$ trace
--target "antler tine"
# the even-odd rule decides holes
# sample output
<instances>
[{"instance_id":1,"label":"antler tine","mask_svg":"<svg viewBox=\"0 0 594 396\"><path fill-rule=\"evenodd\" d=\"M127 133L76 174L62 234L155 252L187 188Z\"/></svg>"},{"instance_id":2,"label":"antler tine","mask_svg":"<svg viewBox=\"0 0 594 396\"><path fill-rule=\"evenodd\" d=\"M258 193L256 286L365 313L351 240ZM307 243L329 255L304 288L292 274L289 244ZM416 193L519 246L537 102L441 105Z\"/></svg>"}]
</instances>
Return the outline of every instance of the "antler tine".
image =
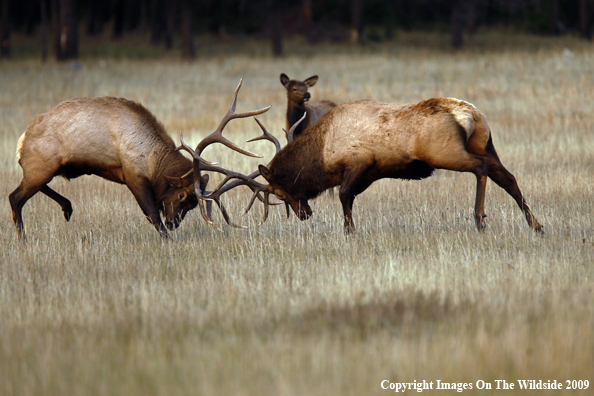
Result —
<instances>
[{"instance_id":1,"label":"antler tine","mask_svg":"<svg viewBox=\"0 0 594 396\"><path fill-rule=\"evenodd\" d=\"M246 185L253 189L259 189L263 190L269 187L257 182L252 177L243 175L243 174L218 167L212 167L210 166L206 169L220 171L226 175L225 179L211 192L203 191L196 183L194 186L195 195L199 200L199 205L201 214L204 220L215 228L220 231L210 216L210 209L208 214L204 207L204 203L208 204L214 201L220 209L223 216L228 225L235 228L247 228L247 227L233 223L226 209L220 200L220 196L231 189L226 186L227 182L232 179L236 179L232 188L241 185ZM254 177L260 174L258 172Z\"/></svg>"},{"instance_id":2,"label":"antler tine","mask_svg":"<svg viewBox=\"0 0 594 396\"><path fill-rule=\"evenodd\" d=\"M227 224L233 228L244 229L248 228L247 226L239 225L238 225L231 221L230 217L223 204L221 203L219 198L218 197L212 200L215 201L220 210Z\"/></svg>"},{"instance_id":3,"label":"antler tine","mask_svg":"<svg viewBox=\"0 0 594 396\"><path fill-rule=\"evenodd\" d=\"M203 139L196 148L198 155L201 155L202 151L209 145L213 143L218 142L242 154L253 157L262 158L262 156L243 149L223 136L222 132L230 120L238 118L245 118L261 114L269 110L272 107L270 106L257 110L240 113L235 113L237 98L239 90L242 84L242 79L241 79L234 93L228 112L223 118L215 131Z\"/></svg>"},{"instance_id":4,"label":"antler tine","mask_svg":"<svg viewBox=\"0 0 594 396\"><path fill-rule=\"evenodd\" d=\"M223 189L229 180L234 179L239 179L234 183L234 187L241 185L246 185L251 188L256 189L265 189L269 187L256 181L252 177L248 176L242 174L237 172L229 171L225 179L212 191L207 195L201 198L207 200L215 198L219 198L224 192L229 191L229 189Z\"/></svg>"},{"instance_id":5,"label":"antler tine","mask_svg":"<svg viewBox=\"0 0 594 396\"><path fill-rule=\"evenodd\" d=\"M185 143L183 139L183 134L181 130L180 132L180 137L181 145L174 150L175 151L179 151L183 149L191 154L193 158L206 165L216 165L219 163L215 162L210 162L200 157L199 153L196 153L190 146ZM186 175L189 175L189 171L188 174Z\"/></svg>"},{"instance_id":6,"label":"antler tine","mask_svg":"<svg viewBox=\"0 0 594 396\"><path fill-rule=\"evenodd\" d=\"M263 186L263 188L255 190L245 211L243 215L247 214L252 207L256 197L258 196L261 191L264 195L264 199L262 200L264 204L264 215L262 221L257 225L259 226L263 224L267 220L269 212L269 204L270 206L269 200L270 192L268 189L269 186Z\"/></svg>"},{"instance_id":7,"label":"antler tine","mask_svg":"<svg viewBox=\"0 0 594 396\"><path fill-rule=\"evenodd\" d=\"M209 215L204 207L204 202L199 200L198 204L200 211L201 214L204 220L214 228L218 231L222 231L221 230L215 223Z\"/></svg>"},{"instance_id":8,"label":"antler tine","mask_svg":"<svg viewBox=\"0 0 594 396\"><path fill-rule=\"evenodd\" d=\"M277 154L281 149L281 145L277 138L269 132L261 122L256 118L254 118L258 125L259 125L263 132L263 134L259 136L247 140L247 142L251 142L259 140L267 140L271 142L275 145Z\"/></svg>"},{"instance_id":9,"label":"antler tine","mask_svg":"<svg viewBox=\"0 0 594 396\"><path fill-rule=\"evenodd\" d=\"M304 112L304 114L301 119L300 119L295 123L293 125L290 129L291 130L287 131L283 128L284 133L285 132L288 143L291 143L293 140L293 135L295 130L300 123L306 118L307 112Z\"/></svg>"}]
</instances>

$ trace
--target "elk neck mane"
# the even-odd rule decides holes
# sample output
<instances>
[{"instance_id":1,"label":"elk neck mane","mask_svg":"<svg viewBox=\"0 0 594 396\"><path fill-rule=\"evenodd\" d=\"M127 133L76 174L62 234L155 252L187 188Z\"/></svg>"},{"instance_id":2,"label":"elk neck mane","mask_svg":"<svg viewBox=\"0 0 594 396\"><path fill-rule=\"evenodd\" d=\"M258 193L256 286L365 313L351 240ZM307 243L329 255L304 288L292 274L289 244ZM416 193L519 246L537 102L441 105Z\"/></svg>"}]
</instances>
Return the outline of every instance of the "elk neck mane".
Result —
<instances>
[{"instance_id":1,"label":"elk neck mane","mask_svg":"<svg viewBox=\"0 0 594 396\"><path fill-rule=\"evenodd\" d=\"M178 177L184 174L191 169L191 161L175 150L176 146L172 138L166 131L162 123L147 109L142 104L122 98L104 98L107 100L115 100L130 111L137 115L137 119L140 124L138 130L143 132L144 138L156 143L155 147L160 147L162 151L159 156L157 166L157 175L177 176Z\"/></svg>"},{"instance_id":2,"label":"elk neck mane","mask_svg":"<svg viewBox=\"0 0 594 396\"><path fill-rule=\"evenodd\" d=\"M282 185L290 186L292 191L298 191L305 194L305 198L311 199L316 197L327 188L327 183L325 182L324 165L322 153L324 141L324 132L321 128L310 127L278 153L272 161L270 168L273 173L275 179Z\"/></svg>"}]
</instances>

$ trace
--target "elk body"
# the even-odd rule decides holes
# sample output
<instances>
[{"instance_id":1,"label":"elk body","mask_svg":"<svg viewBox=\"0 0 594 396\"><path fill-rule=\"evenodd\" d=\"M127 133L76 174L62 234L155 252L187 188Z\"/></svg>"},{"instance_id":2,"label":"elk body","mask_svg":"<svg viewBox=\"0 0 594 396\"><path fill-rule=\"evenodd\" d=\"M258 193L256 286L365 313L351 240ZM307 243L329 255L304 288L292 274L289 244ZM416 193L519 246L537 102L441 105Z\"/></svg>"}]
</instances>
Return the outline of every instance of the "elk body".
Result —
<instances>
[{"instance_id":1,"label":"elk body","mask_svg":"<svg viewBox=\"0 0 594 396\"><path fill-rule=\"evenodd\" d=\"M512 196L523 212L530 227L538 232L542 232L542 227L532 214L513 176L502 164L496 152L486 117L472 104L452 98L434 98L419 103L399 105L363 101L347 102L338 106L301 136L278 152L268 167L260 165L259 171L269 184L259 190L271 193L291 207L301 220L309 218L312 212L308 202L326 189L340 185L339 194L343 209L345 232L354 231L352 212L354 199L375 181L384 178L419 180L430 176L436 168L473 173L477 179L475 210L476 225L480 231L485 227L484 203L487 176Z\"/></svg>"},{"instance_id":2,"label":"elk body","mask_svg":"<svg viewBox=\"0 0 594 396\"><path fill-rule=\"evenodd\" d=\"M305 113L306 119L295 129L294 134L295 137L299 136L304 130L313 125L322 117L336 106L334 102L327 100L321 101L314 105L305 104L311 97L308 89L315 85L318 79L317 75L310 77L303 81L295 80L291 80L284 72L280 77L281 84L286 88L288 101L286 117L287 130L297 123L298 120L302 118Z\"/></svg>"},{"instance_id":3,"label":"elk body","mask_svg":"<svg viewBox=\"0 0 594 396\"><path fill-rule=\"evenodd\" d=\"M160 122L142 105L122 98L101 97L97 98L77 98L64 101L48 112L37 116L28 127L19 140L17 150L17 159L23 171L23 178L20 184L9 196L14 222L21 238L25 237L22 215L22 208L29 199L40 191L61 206L66 220L70 220L73 210L70 201L49 187L48 184L56 175L71 179L87 174L93 174L128 187L148 219L163 237L167 237L167 229L174 230L190 210L196 207L204 194L209 175L200 175L200 170L206 169L224 173L229 172L203 160L197 154L192 161L182 155ZM237 114L233 113L241 81L235 92L230 109L217 130L199 143L198 154L209 144L219 142L244 154L257 156L236 146L222 136L222 130L230 120L263 113L267 108L251 112ZM165 219L165 226L160 218L162 213Z\"/></svg>"}]
</instances>

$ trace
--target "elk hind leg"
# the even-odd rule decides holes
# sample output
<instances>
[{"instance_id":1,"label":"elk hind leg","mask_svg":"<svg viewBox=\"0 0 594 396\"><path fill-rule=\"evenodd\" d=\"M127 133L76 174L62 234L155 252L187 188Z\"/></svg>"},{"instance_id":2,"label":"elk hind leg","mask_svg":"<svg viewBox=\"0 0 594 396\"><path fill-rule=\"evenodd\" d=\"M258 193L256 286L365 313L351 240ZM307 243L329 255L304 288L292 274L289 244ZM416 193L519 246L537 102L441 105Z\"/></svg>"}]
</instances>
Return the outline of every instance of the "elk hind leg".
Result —
<instances>
[{"instance_id":1,"label":"elk hind leg","mask_svg":"<svg viewBox=\"0 0 594 396\"><path fill-rule=\"evenodd\" d=\"M522 194L515 178L501 163L497 157L495 156L491 161L488 175L493 181L507 192L511 196L512 196L524 214L528 224L536 233L544 234L543 227L535 218L525 200Z\"/></svg>"},{"instance_id":2,"label":"elk hind leg","mask_svg":"<svg viewBox=\"0 0 594 396\"><path fill-rule=\"evenodd\" d=\"M55 201L61 206L64 213L64 216L67 221L69 221L73 212L72 204L69 200L58 193L45 184L40 191L47 196Z\"/></svg>"},{"instance_id":3,"label":"elk hind leg","mask_svg":"<svg viewBox=\"0 0 594 396\"><path fill-rule=\"evenodd\" d=\"M452 155L434 158L432 161L427 161L431 167L444 169L461 172L469 172L474 174L477 179L475 210L475 220L478 231L483 231L486 226L485 220L486 216L484 212L484 205L486 189L486 185L489 166L489 160L486 156L470 153L464 150L456 150L455 148L451 150Z\"/></svg>"}]
</instances>

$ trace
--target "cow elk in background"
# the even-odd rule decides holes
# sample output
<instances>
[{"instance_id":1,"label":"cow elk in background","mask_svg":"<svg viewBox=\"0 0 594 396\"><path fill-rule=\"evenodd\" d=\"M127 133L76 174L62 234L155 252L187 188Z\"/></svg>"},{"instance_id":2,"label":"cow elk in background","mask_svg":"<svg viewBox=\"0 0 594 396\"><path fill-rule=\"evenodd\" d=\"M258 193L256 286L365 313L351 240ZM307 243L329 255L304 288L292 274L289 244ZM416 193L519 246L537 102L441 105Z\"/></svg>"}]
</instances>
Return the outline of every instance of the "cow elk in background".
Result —
<instances>
[{"instance_id":1,"label":"cow elk in background","mask_svg":"<svg viewBox=\"0 0 594 396\"><path fill-rule=\"evenodd\" d=\"M538 233L543 233L543 229L531 212L518 186L515 178L502 164L494 147L490 129L485 115L470 103L452 98L434 98L417 103L400 105L363 101L346 102L336 107L324 118L278 152L268 166L260 165L259 172L269 184L264 185L255 181L251 183L254 195L264 193L265 206L271 193L292 209L301 220L309 218L312 212L308 202L326 189L340 185L339 194L343 209L345 233L354 231L352 212L354 199L375 181L384 178L419 180L430 176L436 168L473 173L477 179L475 218L477 228L481 231L485 228L484 204L487 176L513 197L524 214L529 226ZM254 197L247 210L251 208Z\"/></svg>"},{"instance_id":2,"label":"cow elk in background","mask_svg":"<svg viewBox=\"0 0 594 396\"><path fill-rule=\"evenodd\" d=\"M290 129L305 114L305 119L294 131L294 138L298 137L304 130L313 125L321 118L336 106L334 102L327 100L323 100L314 105L305 104L311 97L308 88L314 86L318 79L317 75L310 77L303 81L295 80L291 80L284 72L280 77L281 84L286 88L288 101L286 117L286 130Z\"/></svg>"},{"instance_id":3,"label":"cow elk in background","mask_svg":"<svg viewBox=\"0 0 594 396\"><path fill-rule=\"evenodd\" d=\"M147 218L164 238L168 236L167 229L173 230L178 226L186 214L199 203L198 198L209 197L205 189L208 182L208 175L200 175L201 169L234 175L234 173L204 160L197 155L191 160L182 155L160 122L142 105L122 98L101 97L97 98L77 98L64 101L48 112L37 116L19 139L17 149L17 159L23 170L23 178L20 184L9 196L14 222L21 238L25 238L22 211L24 204L39 191L55 201L61 206L66 220L70 220L73 210L70 201L49 187L48 183L56 176L62 176L69 180L87 174L93 174L114 182L127 185ZM222 131L230 120L264 113L271 107L244 113L235 113L237 95L241 85L241 80L235 91L230 108L217 129L199 143L196 150L199 154L210 144L218 142L245 155L258 156L240 148L222 136ZM231 224L224 208L220 206L227 222ZM165 226L161 219L161 212L165 218Z\"/></svg>"}]
</instances>

